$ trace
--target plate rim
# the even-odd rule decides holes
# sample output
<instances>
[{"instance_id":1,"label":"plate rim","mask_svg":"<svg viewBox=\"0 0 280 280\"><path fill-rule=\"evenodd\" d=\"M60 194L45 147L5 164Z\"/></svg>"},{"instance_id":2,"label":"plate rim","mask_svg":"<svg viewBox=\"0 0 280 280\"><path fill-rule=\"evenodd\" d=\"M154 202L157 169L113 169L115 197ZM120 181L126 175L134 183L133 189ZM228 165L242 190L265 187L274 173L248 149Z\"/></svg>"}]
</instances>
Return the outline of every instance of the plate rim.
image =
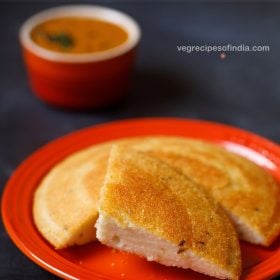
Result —
<instances>
[{"instance_id":1,"label":"plate rim","mask_svg":"<svg viewBox=\"0 0 280 280\"><path fill-rule=\"evenodd\" d=\"M149 123L149 125L159 123L171 123L189 126L205 126L220 129L229 134L231 141L239 143L237 140L241 141L245 139L249 141L251 145L246 145L249 143L242 143L247 147L251 148L256 151L259 149L264 149L270 153L269 159L274 162L280 171L280 148L276 143L254 133L232 126L215 122L194 119L176 118L165 118L142 118L118 120L99 124L77 130L55 139L51 141L34 151L19 164L14 171L12 175L8 180L2 192L1 207L1 214L4 227L11 239L21 252L34 262L41 267L58 276L63 277L67 277L67 279L80 279L63 271L44 261L30 251L28 247L21 239L14 230L7 212L9 208L7 204L10 190L17 178L24 170L38 155L43 154L64 142L71 141L72 138L82 138L83 136L99 129L107 129L113 126L122 126L134 124L143 125ZM258 268L261 264L270 266L273 261L274 267L273 271L268 272L262 271L262 277L272 277L280 273L280 248L274 255L253 267L249 271L246 275L246 279L255 279L256 276L260 277L260 273L258 272ZM102 137L92 144L96 144L115 139L114 137L110 137L106 140L102 141ZM142 132L139 134L132 133L131 137L143 135L152 135ZM90 143L86 143L83 147L74 149L75 152L89 146ZM99 279L109 279L105 276L96 274ZM255 147L251 147L254 143L258 143ZM65 157L71 154L66 152ZM177 134L169 134L175 136ZM123 137L130 137L126 135Z\"/></svg>"}]
</instances>

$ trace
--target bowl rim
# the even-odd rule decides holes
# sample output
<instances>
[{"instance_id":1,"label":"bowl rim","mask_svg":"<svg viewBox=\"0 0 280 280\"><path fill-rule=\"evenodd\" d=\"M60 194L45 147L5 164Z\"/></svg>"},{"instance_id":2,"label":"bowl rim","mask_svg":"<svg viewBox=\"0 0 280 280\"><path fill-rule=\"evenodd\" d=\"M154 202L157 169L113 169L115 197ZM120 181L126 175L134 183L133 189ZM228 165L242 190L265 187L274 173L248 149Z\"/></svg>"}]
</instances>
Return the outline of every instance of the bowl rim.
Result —
<instances>
[{"instance_id":1,"label":"bowl rim","mask_svg":"<svg viewBox=\"0 0 280 280\"><path fill-rule=\"evenodd\" d=\"M138 44L141 37L141 30L139 25L132 17L125 13L118 10L98 5L64 5L47 9L37 13L27 19L21 26L19 32L19 39L22 46L34 54L44 59L57 62L74 63L96 62L111 59L117 57L126 53L133 49ZM75 17L95 18L109 22L119 26L127 32L128 36L127 40L123 43L111 49L103 51L97 52L77 54L67 54L46 49L40 46L33 41L30 36L31 32L35 26L48 20L49 20L68 16Z\"/></svg>"}]
</instances>

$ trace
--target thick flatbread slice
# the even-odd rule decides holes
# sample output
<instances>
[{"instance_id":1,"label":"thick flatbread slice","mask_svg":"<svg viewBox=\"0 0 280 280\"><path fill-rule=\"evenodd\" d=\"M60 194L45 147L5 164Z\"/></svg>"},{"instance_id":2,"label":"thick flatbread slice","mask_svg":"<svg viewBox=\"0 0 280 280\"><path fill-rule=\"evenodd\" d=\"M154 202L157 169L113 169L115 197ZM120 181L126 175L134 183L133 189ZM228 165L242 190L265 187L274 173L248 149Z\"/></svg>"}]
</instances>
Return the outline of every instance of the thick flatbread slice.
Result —
<instances>
[{"instance_id":1,"label":"thick flatbread slice","mask_svg":"<svg viewBox=\"0 0 280 280\"><path fill-rule=\"evenodd\" d=\"M116 143L141 151L165 161L185 174L191 180L205 188L223 207L232 219L241 238L249 242L264 245L270 245L280 233L280 201L279 186L272 177L265 170L244 158L233 154L220 147L206 142L177 137L149 137L129 138L92 146L86 149L74 153L52 168L39 185L34 197L33 214L35 224L44 237L56 248L62 248L77 244L85 244L95 239L95 231L93 227L98 216L97 210L98 206L99 192L102 185L107 165L107 161L112 144Z\"/></svg>"},{"instance_id":2,"label":"thick flatbread slice","mask_svg":"<svg viewBox=\"0 0 280 280\"><path fill-rule=\"evenodd\" d=\"M111 144L104 144L81 151L70 156L58 164L47 174L38 187L34 195L33 212L34 221L38 229L41 233L55 248L59 249L67 247L72 245L88 243L96 238L94 224L98 215L97 209L98 205L100 187L103 183L104 176L106 171L107 160Z\"/></svg>"},{"instance_id":3,"label":"thick flatbread slice","mask_svg":"<svg viewBox=\"0 0 280 280\"><path fill-rule=\"evenodd\" d=\"M280 230L280 190L279 186L272 176L263 169L247 159L238 155L232 153L216 145L201 141L183 138L165 137L150 137L130 144L134 149L142 151L160 159L177 168L193 181L203 187L220 203L232 220L235 225L241 239L245 240L251 243L259 244L267 246L271 244L279 234Z\"/></svg>"},{"instance_id":4,"label":"thick flatbread slice","mask_svg":"<svg viewBox=\"0 0 280 280\"><path fill-rule=\"evenodd\" d=\"M104 184L101 193L99 212L99 217L96 224L98 240L107 245L125 251L135 253L148 259L169 266L176 266L184 268L189 268L208 275L224 279L238 279L241 265L239 244L236 232L226 214L214 200L202 189L182 174L163 162L147 155L119 146L114 146L111 151Z\"/></svg>"}]
</instances>

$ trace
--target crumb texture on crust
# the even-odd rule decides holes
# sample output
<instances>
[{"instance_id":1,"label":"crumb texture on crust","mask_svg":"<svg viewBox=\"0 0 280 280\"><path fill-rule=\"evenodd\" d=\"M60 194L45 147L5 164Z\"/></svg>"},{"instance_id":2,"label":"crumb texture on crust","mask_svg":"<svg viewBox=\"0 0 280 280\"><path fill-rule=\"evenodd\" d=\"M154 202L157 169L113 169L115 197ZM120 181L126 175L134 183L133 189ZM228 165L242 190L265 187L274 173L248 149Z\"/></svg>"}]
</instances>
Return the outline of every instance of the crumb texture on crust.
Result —
<instances>
[{"instance_id":1,"label":"crumb texture on crust","mask_svg":"<svg viewBox=\"0 0 280 280\"><path fill-rule=\"evenodd\" d=\"M41 233L55 248L59 249L78 244L84 244L96 239L95 230L93 226L97 218L98 214L97 210L98 206L100 188L103 182L107 161L110 145L101 145L81 152L75 153L58 164L49 172L41 182L34 195L33 210L33 215L34 221L38 229Z\"/></svg>"},{"instance_id":2,"label":"crumb texture on crust","mask_svg":"<svg viewBox=\"0 0 280 280\"><path fill-rule=\"evenodd\" d=\"M34 197L33 212L34 221L38 229L48 241L57 248L63 248L75 244L84 244L95 239L95 233L92 227L96 220L98 215L97 211L100 191L106 171L109 153L113 144L120 144L125 147L144 152L165 162L182 172L192 181L204 187L222 206L234 223L239 234L239 237L249 242L264 245L270 245L280 233L280 188L270 174L252 162L242 157L229 152L219 146L202 141L177 137L152 136L148 137L126 138L92 146L72 154L52 168L39 185Z\"/></svg>"},{"instance_id":3,"label":"crumb texture on crust","mask_svg":"<svg viewBox=\"0 0 280 280\"><path fill-rule=\"evenodd\" d=\"M217 203L202 189L185 177L182 173L178 172L162 161L136 151L130 150L125 147L114 146L111 151L104 185L102 189L99 213L115 220L119 227L126 228L133 226L143 229L157 238L167 241L177 247L177 253L189 252L231 274L233 279L237 278L240 272L240 249L236 233L227 216ZM97 232L100 230L97 222Z\"/></svg>"},{"instance_id":4,"label":"crumb texture on crust","mask_svg":"<svg viewBox=\"0 0 280 280\"><path fill-rule=\"evenodd\" d=\"M230 152L216 145L202 141L191 139L175 137L145 137L147 138L131 139L129 145L138 151L142 151L150 155L158 158L177 168L186 175L189 179L205 188L222 206L234 223L241 239L245 240L252 243L268 246L276 239L280 232L280 189L279 185L271 175L262 168L246 158Z\"/></svg>"}]
</instances>

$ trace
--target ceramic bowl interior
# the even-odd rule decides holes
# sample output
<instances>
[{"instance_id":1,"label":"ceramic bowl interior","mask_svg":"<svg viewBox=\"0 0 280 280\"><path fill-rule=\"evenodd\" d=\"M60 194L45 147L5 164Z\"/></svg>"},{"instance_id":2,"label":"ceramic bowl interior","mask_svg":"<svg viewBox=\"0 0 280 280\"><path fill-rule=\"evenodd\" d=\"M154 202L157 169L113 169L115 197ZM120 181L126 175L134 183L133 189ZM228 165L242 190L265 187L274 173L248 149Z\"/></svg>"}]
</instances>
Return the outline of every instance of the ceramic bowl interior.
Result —
<instances>
[{"instance_id":1,"label":"ceramic bowl interior","mask_svg":"<svg viewBox=\"0 0 280 280\"><path fill-rule=\"evenodd\" d=\"M24 47L39 56L48 60L62 62L68 62L72 63L79 62L94 62L109 59L123 54L134 48L139 42L141 34L140 27L134 19L126 14L116 10L105 7L92 5L68 5L49 9L38 13L28 19L22 26L20 30L20 41ZM120 45L108 50L98 52L82 54L66 54L48 50L37 45L31 38L30 34L34 27L48 20L62 17L79 17L92 18L106 21L117 25L123 28L128 33L128 39Z\"/></svg>"}]
</instances>

